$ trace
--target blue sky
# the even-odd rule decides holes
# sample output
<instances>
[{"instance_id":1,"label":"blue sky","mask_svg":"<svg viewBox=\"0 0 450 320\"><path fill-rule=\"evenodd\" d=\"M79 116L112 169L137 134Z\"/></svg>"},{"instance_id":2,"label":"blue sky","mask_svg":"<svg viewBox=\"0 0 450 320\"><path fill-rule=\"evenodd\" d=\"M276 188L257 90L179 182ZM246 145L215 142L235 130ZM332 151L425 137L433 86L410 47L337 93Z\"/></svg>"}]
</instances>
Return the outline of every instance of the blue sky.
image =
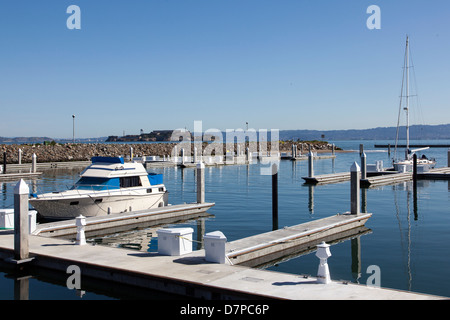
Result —
<instances>
[{"instance_id":1,"label":"blue sky","mask_svg":"<svg viewBox=\"0 0 450 320\"><path fill-rule=\"evenodd\" d=\"M412 123L431 124L450 123L448 100L450 61L450 2L446 0L391 0L387 1L341 0L277 0L85 0L42 0L38 1L0 0L0 38L2 42L0 53L0 136L47 136L55 138L72 138L72 114L76 115L76 137L80 138L139 133L141 128L146 132L159 129L192 128L195 120L203 120L203 130L212 128L227 129L245 128L245 121L254 129L314 129L321 130L370 128L396 125L402 74L405 37L409 33L420 104L416 115L412 112ZM370 30L366 27L367 7L377 4L381 10L381 30ZM69 30L65 24L69 16L65 11L69 5L78 5L81 10L81 30Z\"/></svg>"}]
</instances>

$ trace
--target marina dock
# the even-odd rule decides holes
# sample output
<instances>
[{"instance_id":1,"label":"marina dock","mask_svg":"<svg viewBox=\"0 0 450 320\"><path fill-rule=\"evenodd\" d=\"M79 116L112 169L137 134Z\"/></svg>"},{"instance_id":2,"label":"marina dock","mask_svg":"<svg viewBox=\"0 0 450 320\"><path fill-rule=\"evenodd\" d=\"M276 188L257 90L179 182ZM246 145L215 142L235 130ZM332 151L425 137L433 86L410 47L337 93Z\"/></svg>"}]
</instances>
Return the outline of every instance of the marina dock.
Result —
<instances>
[{"instance_id":1,"label":"marina dock","mask_svg":"<svg viewBox=\"0 0 450 320\"><path fill-rule=\"evenodd\" d=\"M0 174L0 181L13 180L24 179L35 178L39 177L42 173L43 172L33 172L35 173L29 172L31 173L12 173Z\"/></svg>"},{"instance_id":2,"label":"marina dock","mask_svg":"<svg viewBox=\"0 0 450 320\"><path fill-rule=\"evenodd\" d=\"M305 181L306 184L322 184L335 183L342 182L350 180L350 172L343 172L341 173L325 174L321 175L317 175L309 177L302 177Z\"/></svg>"},{"instance_id":3,"label":"marina dock","mask_svg":"<svg viewBox=\"0 0 450 320\"><path fill-rule=\"evenodd\" d=\"M75 265L80 268L82 277L107 281L129 286L155 290L195 298L219 300L224 299L265 299L312 300L341 299L345 300L380 299L396 299L407 300L442 299L442 297L390 289L354 284L343 281L333 281L327 284L319 283L316 277L296 275L256 269L238 265L212 263L205 261L205 253L203 249L180 256L168 256L155 253L95 245L76 245L74 242L59 238L29 235L29 248L31 260L28 264L34 267L49 269L66 274L68 266ZM316 221L309 234L305 228L309 229L307 224L279 230L258 236L232 242L227 245L228 248L237 248L229 256L231 260L245 250L249 254L255 246L267 247L267 239L272 244L292 244L291 240L311 237L312 233L324 235L324 231L334 226L339 229L344 226L351 227L351 223L339 224L324 219ZM14 235L9 232L0 232L0 258L6 260L11 257L14 249ZM367 215L362 215L353 222L363 224ZM348 219L342 215L338 219Z\"/></svg>"},{"instance_id":4,"label":"marina dock","mask_svg":"<svg viewBox=\"0 0 450 320\"><path fill-rule=\"evenodd\" d=\"M215 203L190 203L186 204L173 205L146 210L117 214L112 214L104 216L92 217L86 218L86 224L85 229L86 235L92 237L100 235L128 230L139 227L141 228L158 225L173 223L201 217L212 216L205 212L213 207ZM54 237L75 238L77 231L77 227L74 219L70 220L60 221L55 222L38 224L36 229L32 234L48 237Z\"/></svg>"}]
</instances>

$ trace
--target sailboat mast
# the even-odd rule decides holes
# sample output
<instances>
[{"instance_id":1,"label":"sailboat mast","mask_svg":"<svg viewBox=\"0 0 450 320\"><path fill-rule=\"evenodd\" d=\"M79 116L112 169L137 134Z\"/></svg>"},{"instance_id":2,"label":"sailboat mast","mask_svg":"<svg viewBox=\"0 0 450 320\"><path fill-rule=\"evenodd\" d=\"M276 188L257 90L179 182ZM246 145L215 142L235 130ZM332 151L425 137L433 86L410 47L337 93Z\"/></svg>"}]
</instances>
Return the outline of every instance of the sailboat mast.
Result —
<instances>
[{"instance_id":1,"label":"sailboat mast","mask_svg":"<svg viewBox=\"0 0 450 320\"><path fill-rule=\"evenodd\" d=\"M409 38L407 35L406 42L406 107L404 108L406 112L406 152L408 156L409 144L409 95L409 67L410 69L409 62Z\"/></svg>"}]
</instances>

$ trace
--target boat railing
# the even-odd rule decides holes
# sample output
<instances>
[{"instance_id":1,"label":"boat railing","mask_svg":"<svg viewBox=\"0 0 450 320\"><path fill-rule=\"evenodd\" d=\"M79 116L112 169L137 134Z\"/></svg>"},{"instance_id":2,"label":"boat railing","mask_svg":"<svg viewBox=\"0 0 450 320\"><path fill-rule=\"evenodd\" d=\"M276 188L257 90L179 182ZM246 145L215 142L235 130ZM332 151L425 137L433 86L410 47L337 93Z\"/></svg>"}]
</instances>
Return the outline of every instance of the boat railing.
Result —
<instances>
[{"instance_id":1,"label":"boat railing","mask_svg":"<svg viewBox=\"0 0 450 320\"><path fill-rule=\"evenodd\" d=\"M41 195L38 197L42 199L61 198L66 198L73 197L74 193L66 193L66 191L74 191L79 196L86 196L90 194L94 194L97 196L101 196L122 195L139 194L139 191L149 189L146 187L121 188L116 186L98 185L93 184L93 185L84 184L82 185L76 185L69 189L62 191L54 191L45 196ZM34 193L33 195L35 198L36 196Z\"/></svg>"}]
</instances>

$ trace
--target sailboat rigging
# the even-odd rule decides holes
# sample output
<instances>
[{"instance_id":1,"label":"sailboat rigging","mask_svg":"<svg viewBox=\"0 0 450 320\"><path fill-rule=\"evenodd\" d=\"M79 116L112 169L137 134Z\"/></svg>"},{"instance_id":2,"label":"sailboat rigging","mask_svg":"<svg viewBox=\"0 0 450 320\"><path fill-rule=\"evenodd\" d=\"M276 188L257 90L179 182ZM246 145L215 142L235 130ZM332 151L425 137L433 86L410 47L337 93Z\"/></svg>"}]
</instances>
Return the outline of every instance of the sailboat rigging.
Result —
<instances>
[{"instance_id":1,"label":"sailboat rigging","mask_svg":"<svg viewBox=\"0 0 450 320\"><path fill-rule=\"evenodd\" d=\"M401 90L399 112L397 126L396 138L394 156L393 165L395 171L402 172L409 172L413 170L413 155L417 152L428 149L428 147L418 149L410 150L410 133L409 131L410 123L409 119L410 103L410 65L409 35L406 38L406 44L403 76L402 81L402 86ZM397 150L399 137L400 117L402 109L406 114L406 146L404 159L400 160L397 159ZM433 159L428 159L424 154L422 157L417 159L417 165L418 171L426 172L430 169L434 168L436 161ZM403 96L403 85L406 84L406 96ZM402 107L403 98L406 98L406 106Z\"/></svg>"}]
</instances>

